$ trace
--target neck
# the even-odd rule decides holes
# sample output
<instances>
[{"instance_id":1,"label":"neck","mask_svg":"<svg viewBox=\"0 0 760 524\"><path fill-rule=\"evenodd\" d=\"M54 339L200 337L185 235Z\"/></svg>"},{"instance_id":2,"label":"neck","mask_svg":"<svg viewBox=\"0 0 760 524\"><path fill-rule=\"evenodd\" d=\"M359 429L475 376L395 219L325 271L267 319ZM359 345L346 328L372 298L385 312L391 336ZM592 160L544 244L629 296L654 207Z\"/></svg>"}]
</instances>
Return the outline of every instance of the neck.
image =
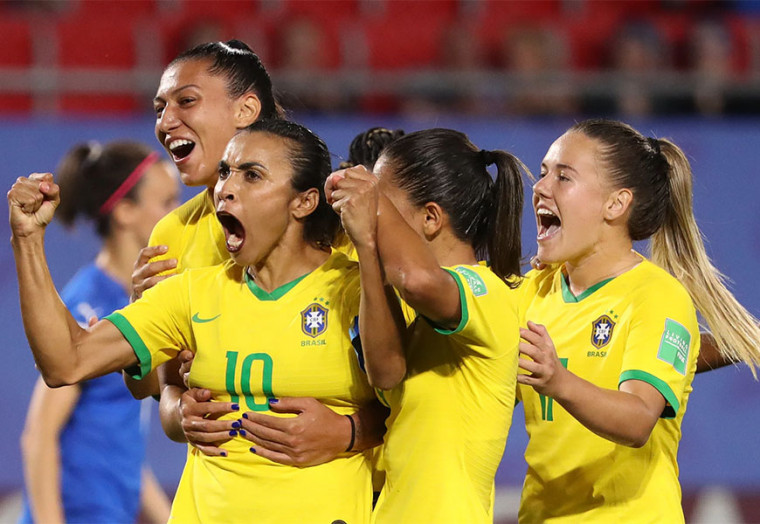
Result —
<instances>
[{"instance_id":1,"label":"neck","mask_svg":"<svg viewBox=\"0 0 760 524\"><path fill-rule=\"evenodd\" d=\"M473 265L478 263L477 257L472 246L460 240L452 235L447 231L443 231L432 241L428 245L440 266L447 267L463 264Z\"/></svg>"},{"instance_id":2,"label":"neck","mask_svg":"<svg viewBox=\"0 0 760 524\"><path fill-rule=\"evenodd\" d=\"M247 271L254 280L257 286L268 293L300 277L313 271L324 263L330 256L330 250L321 249L313 245L302 241L297 243L288 243L275 246L269 254L257 263L248 266Z\"/></svg>"},{"instance_id":3,"label":"neck","mask_svg":"<svg viewBox=\"0 0 760 524\"><path fill-rule=\"evenodd\" d=\"M628 242L617 246L610 246L596 247L593 252L579 259L565 262L564 267L568 280L570 291L576 296L602 281L621 275L641 262L641 258L632 248L632 243Z\"/></svg>"},{"instance_id":4,"label":"neck","mask_svg":"<svg viewBox=\"0 0 760 524\"><path fill-rule=\"evenodd\" d=\"M95 260L96 265L111 276L123 286L126 290L130 291L131 285L132 274L135 262L139 253L140 247L134 239L127 235L114 234L104 240L103 244Z\"/></svg>"}]
</instances>

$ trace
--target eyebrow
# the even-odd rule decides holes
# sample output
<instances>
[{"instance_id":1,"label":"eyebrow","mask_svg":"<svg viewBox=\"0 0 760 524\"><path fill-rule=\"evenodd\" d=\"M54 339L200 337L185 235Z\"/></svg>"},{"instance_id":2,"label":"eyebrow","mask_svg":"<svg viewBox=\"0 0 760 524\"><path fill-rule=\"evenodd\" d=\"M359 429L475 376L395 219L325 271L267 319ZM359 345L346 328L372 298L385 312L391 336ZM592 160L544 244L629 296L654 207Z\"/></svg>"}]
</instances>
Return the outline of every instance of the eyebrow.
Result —
<instances>
[{"instance_id":1,"label":"eyebrow","mask_svg":"<svg viewBox=\"0 0 760 524\"><path fill-rule=\"evenodd\" d=\"M223 160L219 162L219 169L229 170L233 169L237 171L245 171L255 167L259 167L265 170L267 170L266 166L258 162L253 161L249 162L246 162L232 168L226 161Z\"/></svg>"},{"instance_id":2,"label":"eyebrow","mask_svg":"<svg viewBox=\"0 0 760 524\"><path fill-rule=\"evenodd\" d=\"M190 88L199 88L199 86L195 84L187 84L174 89L170 92L170 96L177 93L185 89ZM161 97L157 96L153 99L154 102L159 101L163 101L165 100Z\"/></svg>"},{"instance_id":3,"label":"eyebrow","mask_svg":"<svg viewBox=\"0 0 760 524\"><path fill-rule=\"evenodd\" d=\"M264 169L264 170L268 169L264 165L258 162L252 161L251 162L247 162L243 163L238 166L237 167L238 170L243 171L248 170L254 167L259 167Z\"/></svg>"},{"instance_id":4,"label":"eyebrow","mask_svg":"<svg viewBox=\"0 0 760 524\"><path fill-rule=\"evenodd\" d=\"M558 169L567 169L577 173L577 170L572 166L568 164L561 163L557 163L555 167ZM542 161L541 166L542 168L547 167L546 163Z\"/></svg>"}]
</instances>

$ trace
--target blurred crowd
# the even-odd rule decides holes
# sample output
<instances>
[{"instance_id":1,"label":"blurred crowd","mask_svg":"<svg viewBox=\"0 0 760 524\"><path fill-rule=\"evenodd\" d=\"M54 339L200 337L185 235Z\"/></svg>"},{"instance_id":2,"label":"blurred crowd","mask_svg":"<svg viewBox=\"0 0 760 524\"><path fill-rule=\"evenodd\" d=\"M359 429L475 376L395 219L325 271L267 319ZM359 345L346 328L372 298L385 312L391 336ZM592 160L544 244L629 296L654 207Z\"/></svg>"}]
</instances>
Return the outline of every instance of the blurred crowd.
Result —
<instances>
[{"instance_id":1,"label":"blurred crowd","mask_svg":"<svg viewBox=\"0 0 760 524\"><path fill-rule=\"evenodd\" d=\"M0 1L0 31L6 44L0 50L0 112L147 112L161 68L179 50L202 41L238 38L248 42L269 68L285 106L297 112L353 112L419 114L450 112L478 115L548 116L557 115L606 115L622 117L650 115L760 115L760 0L248 0L88 0L50 1Z\"/></svg>"}]
</instances>

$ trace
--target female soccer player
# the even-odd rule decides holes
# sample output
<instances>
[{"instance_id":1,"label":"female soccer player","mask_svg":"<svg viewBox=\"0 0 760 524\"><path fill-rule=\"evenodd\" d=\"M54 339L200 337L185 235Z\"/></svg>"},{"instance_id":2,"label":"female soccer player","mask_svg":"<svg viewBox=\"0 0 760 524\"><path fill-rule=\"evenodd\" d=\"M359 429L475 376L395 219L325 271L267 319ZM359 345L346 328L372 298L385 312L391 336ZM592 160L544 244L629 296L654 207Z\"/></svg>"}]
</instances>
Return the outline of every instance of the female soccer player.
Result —
<instances>
[{"instance_id":1,"label":"female soccer player","mask_svg":"<svg viewBox=\"0 0 760 524\"><path fill-rule=\"evenodd\" d=\"M126 367L139 377L185 348L196 354L189 384L211 390L214 400L232 402L253 411L268 411L269 399L283 396L314 396L340 413L350 413L373 396L360 368L350 334L360 307L359 268L343 255L328 248L340 224L324 198L323 186L330 169L330 158L324 142L300 125L279 120L255 122L232 139L220 164L220 179L216 187L217 213L232 260L217 266L190 270L158 284L137 301L87 330L80 328L57 298L44 260L43 233L57 203L57 188L47 174L19 180L9 193L14 252L17 260L22 314L32 350L47 384L67 384ZM366 454L352 452L350 442L344 454L323 465L307 468L276 465L249 451L250 443L237 437L224 445L225 457L209 457L191 448L172 510L172 518L180 522L334 522L367 522L371 503L370 469ZM366 346L391 344L394 330L388 325L369 334ZM363 321L365 326L386 318L379 309ZM239 413L228 417L239 428Z\"/></svg>"},{"instance_id":2,"label":"female soccer player","mask_svg":"<svg viewBox=\"0 0 760 524\"><path fill-rule=\"evenodd\" d=\"M375 167L374 176L361 166L332 174L325 189L353 242L375 242L386 277L411 309L410 333L405 353L383 345L362 348L370 383L379 388L391 410L384 448L386 480L374 513L374 522L493 522L494 475L503 453L514 404L519 339L516 285L520 267L520 220L522 204L521 162L507 152L478 150L462 133L441 128L408 134L387 145ZM498 171L494 182L486 167L494 163ZM477 263L487 254L491 268ZM376 217L376 228L366 217Z\"/></svg>"},{"instance_id":3,"label":"female soccer player","mask_svg":"<svg viewBox=\"0 0 760 524\"><path fill-rule=\"evenodd\" d=\"M275 118L282 114L273 93L270 77L256 54L243 42L231 40L201 44L178 55L165 69L153 103L156 114L155 132L158 140L173 160L186 186L201 186L205 189L158 223L151 236L148 246L140 252L132 278L132 299L139 298L144 290L173 274L179 273L190 267L204 267L221 263L229 259L222 230L214 215L213 190L218 178L218 165L227 144L235 133L260 118ZM168 414L172 414L182 391L167 388L167 397L161 404L162 422L169 435L179 440L183 439L182 431ZM160 394L157 377L155 373L144 380L134 382L125 376L126 383L137 398ZM172 361L165 366L166 376L173 378L177 365Z\"/></svg>"},{"instance_id":4,"label":"female soccer player","mask_svg":"<svg viewBox=\"0 0 760 524\"><path fill-rule=\"evenodd\" d=\"M140 403L134 400L125 387L120 374L112 373L77 385L51 389L40 378L35 387L22 438L22 448L27 493L20 522L136 522L140 508L154 522L165 522L169 515L169 502L148 467L144 468L145 435L140 423ZM157 221L176 206L179 189L176 175L172 168L146 146L135 142L120 141L102 145L96 142L75 146L63 158L57 170L63 199L56 215L64 225L71 226L80 215L94 222L102 244L95 261L82 268L63 290L61 297L77 322L86 326L90 316L101 317L127 304L133 263L140 248L146 245L151 230Z\"/></svg>"},{"instance_id":5,"label":"female soccer player","mask_svg":"<svg viewBox=\"0 0 760 524\"><path fill-rule=\"evenodd\" d=\"M228 260L223 231L215 217L212 195L218 176L218 165L226 145L236 132L260 118L281 118L282 112L275 98L268 73L255 53L244 42L232 41L201 44L181 54L166 67L154 101L156 112L156 136L175 162L185 184L205 186L205 190L159 222L150 238L149 247L141 251L133 276L133 298L140 297L143 291L170 275L179 273L188 268L209 266ZM228 433L232 428L207 417L231 412L231 403L209 402L211 392L194 389L182 396L185 391L177 377L177 363L171 360L159 370L163 378L163 387L159 387L155 374L141 381L126 379L131 391L139 398L161 393L161 421L168 436L177 441L189 441L209 453L220 453L220 449L210 443L219 441L220 433ZM341 438L312 425L303 425L301 418L284 420L280 425L287 430L322 436L320 442L334 454L341 451L342 434L348 435L352 426L344 417L333 418L333 424L327 426L341 431ZM366 417L361 410L356 415L356 450L378 444L377 416L370 411ZM281 410L297 412L309 406L321 407L316 402L294 403L284 400ZM302 448L297 448L304 464L310 460ZM325 409L321 414L330 418L334 413ZM183 425L181 414L187 415Z\"/></svg>"},{"instance_id":6,"label":"female soccer player","mask_svg":"<svg viewBox=\"0 0 760 524\"><path fill-rule=\"evenodd\" d=\"M528 324L521 330L519 395L524 403L529 441L525 456L528 466L519 515L520 522L607 522L635 520L639 522L683 522L676 455L700 345L695 305L722 347L734 348L744 361L758 363L756 344L760 335L754 321L726 289L707 257L692 211L691 169L682 151L668 140L647 138L623 123L592 119L575 125L552 145L542 163L540 180L533 187L533 201L538 227L538 256L548 269L532 272L523 284L521 310ZM632 250L632 241L652 238L652 263Z\"/></svg>"}]
</instances>

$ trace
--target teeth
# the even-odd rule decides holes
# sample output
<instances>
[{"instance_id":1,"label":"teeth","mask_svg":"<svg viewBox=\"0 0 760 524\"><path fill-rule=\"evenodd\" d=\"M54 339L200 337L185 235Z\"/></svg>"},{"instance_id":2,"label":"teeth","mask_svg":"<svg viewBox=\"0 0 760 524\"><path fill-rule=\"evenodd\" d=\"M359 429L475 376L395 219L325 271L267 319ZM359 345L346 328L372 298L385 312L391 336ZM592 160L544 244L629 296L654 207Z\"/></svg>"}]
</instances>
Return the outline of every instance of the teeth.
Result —
<instances>
[{"instance_id":1,"label":"teeth","mask_svg":"<svg viewBox=\"0 0 760 524\"><path fill-rule=\"evenodd\" d=\"M547 209L543 208L539 208L536 212L537 215L549 216L552 217L556 216L554 213Z\"/></svg>"},{"instance_id":2,"label":"teeth","mask_svg":"<svg viewBox=\"0 0 760 524\"><path fill-rule=\"evenodd\" d=\"M233 235L231 235L227 240L227 242L228 246L234 250L237 250L242 245L243 241L244 240Z\"/></svg>"},{"instance_id":3,"label":"teeth","mask_svg":"<svg viewBox=\"0 0 760 524\"><path fill-rule=\"evenodd\" d=\"M192 145L193 143L194 142L188 140L182 139L178 139L173 141L169 143L169 149L173 151L179 147L187 145Z\"/></svg>"}]
</instances>

